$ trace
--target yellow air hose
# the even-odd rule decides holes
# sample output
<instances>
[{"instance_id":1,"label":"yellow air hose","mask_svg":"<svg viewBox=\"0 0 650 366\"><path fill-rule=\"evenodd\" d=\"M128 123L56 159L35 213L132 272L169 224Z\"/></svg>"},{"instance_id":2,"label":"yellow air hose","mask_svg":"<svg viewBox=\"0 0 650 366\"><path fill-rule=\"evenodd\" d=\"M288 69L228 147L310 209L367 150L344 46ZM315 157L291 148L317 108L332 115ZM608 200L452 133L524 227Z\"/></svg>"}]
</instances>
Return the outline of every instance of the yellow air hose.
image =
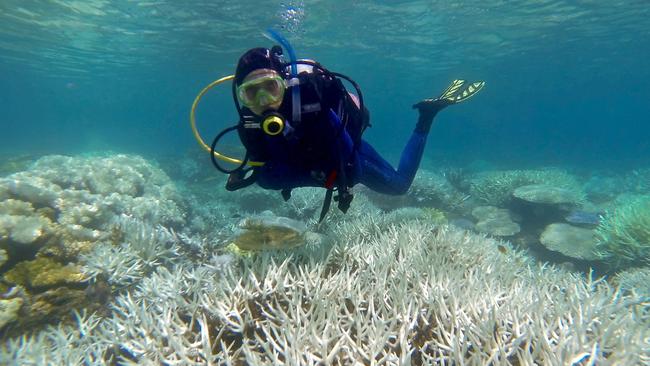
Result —
<instances>
[{"instance_id":1,"label":"yellow air hose","mask_svg":"<svg viewBox=\"0 0 650 366\"><path fill-rule=\"evenodd\" d=\"M201 137L196 126L195 112L198 104L203 96L212 88L225 82L233 79L235 75L229 75L214 81L202 89L200 93L197 95L192 104L190 115L190 122L193 134L200 146L210 153L211 149L204 141ZM244 161L221 154L215 151L213 156L223 161L241 165ZM252 161L248 161L247 165L255 167L263 166L265 162Z\"/></svg>"}]
</instances>

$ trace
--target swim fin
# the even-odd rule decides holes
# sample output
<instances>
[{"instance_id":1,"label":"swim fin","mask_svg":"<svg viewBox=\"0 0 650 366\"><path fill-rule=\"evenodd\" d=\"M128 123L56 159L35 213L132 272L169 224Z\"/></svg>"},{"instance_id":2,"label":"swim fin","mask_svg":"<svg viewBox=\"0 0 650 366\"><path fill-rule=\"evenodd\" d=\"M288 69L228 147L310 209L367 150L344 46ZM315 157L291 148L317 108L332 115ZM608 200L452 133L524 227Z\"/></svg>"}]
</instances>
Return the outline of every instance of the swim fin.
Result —
<instances>
[{"instance_id":1,"label":"swim fin","mask_svg":"<svg viewBox=\"0 0 650 366\"><path fill-rule=\"evenodd\" d=\"M466 86L465 81L460 79L457 79L453 81L437 99L442 100L444 99L448 101L452 104L456 104L464 101L475 95L477 93L484 87L485 83L484 81L475 82Z\"/></svg>"},{"instance_id":2,"label":"swim fin","mask_svg":"<svg viewBox=\"0 0 650 366\"><path fill-rule=\"evenodd\" d=\"M439 111L450 105L461 103L478 93L485 85L485 81L480 81L465 85L465 80L456 79L447 87L438 98L425 99L413 105L413 108L418 109L419 113L419 117L415 129L416 132L425 133L429 132L434 117Z\"/></svg>"}]
</instances>

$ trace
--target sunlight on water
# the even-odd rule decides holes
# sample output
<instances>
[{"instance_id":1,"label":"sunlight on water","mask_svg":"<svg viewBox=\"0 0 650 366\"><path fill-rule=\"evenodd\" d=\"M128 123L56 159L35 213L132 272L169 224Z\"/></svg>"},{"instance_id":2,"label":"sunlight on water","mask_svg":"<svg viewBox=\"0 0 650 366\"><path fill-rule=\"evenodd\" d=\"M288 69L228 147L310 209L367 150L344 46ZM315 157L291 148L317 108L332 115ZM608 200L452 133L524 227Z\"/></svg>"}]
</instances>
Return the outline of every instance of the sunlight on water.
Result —
<instances>
[{"instance_id":1,"label":"sunlight on water","mask_svg":"<svg viewBox=\"0 0 650 366\"><path fill-rule=\"evenodd\" d=\"M500 59L550 47L568 47L591 45L608 52L633 46L639 39L647 45L650 32L650 9L645 1L503 1L499 0L454 2L440 1L379 2L373 1L342 2L318 1L248 2L209 1L188 3L172 1L51 1L46 3L33 1L5 0L1 6L0 61L9 64L27 62L32 68L50 72L54 70L63 74L81 70L150 64L171 59L182 59L185 64L202 64L202 60L232 55L240 49L239 43L249 43L252 36L269 27L276 27L289 34L305 48L313 48L325 45L334 50L350 49L357 56L390 52L390 57L416 67L424 61L436 59L435 68L444 69L464 61L477 61L498 63Z\"/></svg>"}]
</instances>

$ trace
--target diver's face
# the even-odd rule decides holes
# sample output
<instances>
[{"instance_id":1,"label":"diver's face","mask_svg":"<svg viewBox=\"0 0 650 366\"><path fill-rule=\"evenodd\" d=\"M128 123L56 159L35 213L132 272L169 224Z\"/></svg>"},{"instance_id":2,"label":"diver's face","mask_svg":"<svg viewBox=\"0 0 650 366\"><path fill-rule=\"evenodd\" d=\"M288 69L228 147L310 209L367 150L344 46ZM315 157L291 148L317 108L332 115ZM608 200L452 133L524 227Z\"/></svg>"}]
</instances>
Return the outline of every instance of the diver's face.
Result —
<instances>
[{"instance_id":1,"label":"diver's face","mask_svg":"<svg viewBox=\"0 0 650 366\"><path fill-rule=\"evenodd\" d=\"M237 87L237 96L240 103L248 108L258 116L268 110L277 110L281 105L286 87L284 80L276 71L269 69L259 69L251 72L245 77L240 86Z\"/></svg>"}]
</instances>

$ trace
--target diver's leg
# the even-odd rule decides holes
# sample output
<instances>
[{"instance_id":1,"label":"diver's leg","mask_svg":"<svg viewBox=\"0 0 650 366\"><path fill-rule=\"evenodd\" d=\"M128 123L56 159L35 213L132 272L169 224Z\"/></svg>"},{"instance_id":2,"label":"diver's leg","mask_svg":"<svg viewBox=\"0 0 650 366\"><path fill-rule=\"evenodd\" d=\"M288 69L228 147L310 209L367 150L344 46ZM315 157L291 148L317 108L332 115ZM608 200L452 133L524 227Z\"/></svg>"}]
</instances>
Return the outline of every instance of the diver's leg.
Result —
<instances>
[{"instance_id":1,"label":"diver's leg","mask_svg":"<svg viewBox=\"0 0 650 366\"><path fill-rule=\"evenodd\" d=\"M370 145L363 141L359 149L357 163L359 167L358 178L355 182L361 183L376 191L381 193L397 195L406 193L410 187L420 164L429 131L437 113L449 105L456 104L466 100L480 91L485 83L481 81L466 85L464 80L454 80L438 98L423 100L413 106L420 114L414 130L402 153L398 169L394 170Z\"/></svg>"},{"instance_id":2,"label":"diver's leg","mask_svg":"<svg viewBox=\"0 0 650 366\"><path fill-rule=\"evenodd\" d=\"M359 183L363 184L371 189L380 193L395 195L405 194L412 183L419 166L424 150L428 134L414 131L404 149L401 156L398 169L396 170L384 159L379 155L373 147L363 140L358 153L360 168L360 172Z\"/></svg>"}]
</instances>

